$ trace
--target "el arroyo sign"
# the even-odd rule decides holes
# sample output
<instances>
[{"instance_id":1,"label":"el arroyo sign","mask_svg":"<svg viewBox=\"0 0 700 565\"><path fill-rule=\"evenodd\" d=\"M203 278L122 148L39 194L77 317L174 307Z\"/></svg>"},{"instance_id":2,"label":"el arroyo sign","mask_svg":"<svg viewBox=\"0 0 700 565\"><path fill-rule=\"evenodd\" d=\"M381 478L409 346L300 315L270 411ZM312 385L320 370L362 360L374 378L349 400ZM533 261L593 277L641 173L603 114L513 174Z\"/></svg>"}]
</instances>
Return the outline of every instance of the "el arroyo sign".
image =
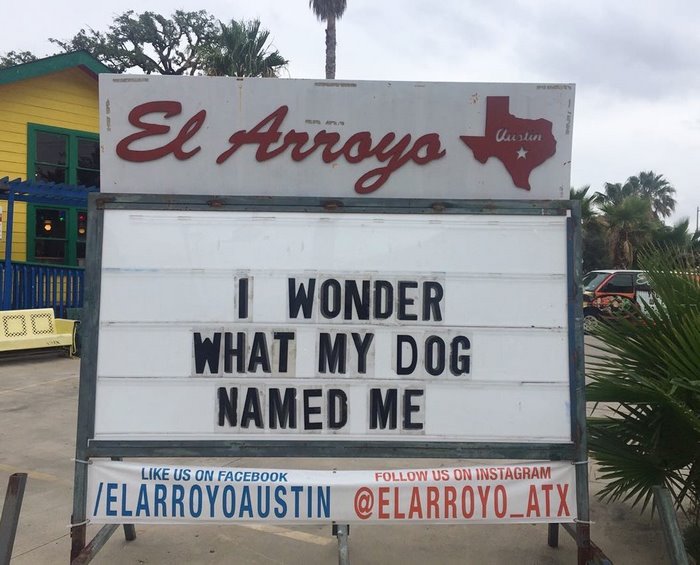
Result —
<instances>
[{"instance_id":1,"label":"el arroyo sign","mask_svg":"<svg viewBox=\"0 0 700 565\"><path fill-rule=\"evenodd\" d=\"M358 83L329 83L304 80L104 76L99 86L104 117L101 134L104 147L110 148L103 157L103 190L156 193L189 193L242 195L347 196L368 195L393 198L561 199L568 195L573 107L573 85Z\"/></svg>"},{"instance_id":2,"label":"el arroyo sign","mask_svg":"<svg viewBox=\"0 0 700 565\"><path fill-rule=\"evenodd\" d=\"M572 85L446 84L100 75L102 194L90 201L91 232L98 240L88 248L89 305L81 381L71 555L86 555L86 523L183 523L248 521L349 524L399 521L462 522L578 522L579 562L588 541L587 470L586 459L582 367L571 361L584 345L575 317L577 208L564 201L569 193L574 90ZM137 457L294 456L491 456L504 459L550 459L516 464L389 471L325 471L242 469L91 460L125 455ZM333 198L343 206L325 206Z\"/></svg>"}]
</instances>

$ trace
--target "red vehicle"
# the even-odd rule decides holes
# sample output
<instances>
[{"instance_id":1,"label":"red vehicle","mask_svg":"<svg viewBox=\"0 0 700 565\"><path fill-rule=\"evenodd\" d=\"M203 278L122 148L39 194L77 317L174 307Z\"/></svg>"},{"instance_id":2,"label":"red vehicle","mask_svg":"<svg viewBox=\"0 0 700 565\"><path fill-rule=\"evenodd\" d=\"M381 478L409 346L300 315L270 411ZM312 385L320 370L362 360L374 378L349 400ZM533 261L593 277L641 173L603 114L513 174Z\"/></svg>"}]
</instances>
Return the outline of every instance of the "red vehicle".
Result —
<instances>
[{"instance_id":1,"label":"red vehicle","mask_svg":"<svg viewBox=\"0 0 700 565\"><path fill-rule=\"evenodd\" d=\"M583 301L584 331L588 332L601 320L631 312L636 308L643 308L645 303L650 303L651 291L646 272L637 270L600 270L587 273L583 278ZM642 298L644 302L638 299Z\"/></svg>"}]
</instances>

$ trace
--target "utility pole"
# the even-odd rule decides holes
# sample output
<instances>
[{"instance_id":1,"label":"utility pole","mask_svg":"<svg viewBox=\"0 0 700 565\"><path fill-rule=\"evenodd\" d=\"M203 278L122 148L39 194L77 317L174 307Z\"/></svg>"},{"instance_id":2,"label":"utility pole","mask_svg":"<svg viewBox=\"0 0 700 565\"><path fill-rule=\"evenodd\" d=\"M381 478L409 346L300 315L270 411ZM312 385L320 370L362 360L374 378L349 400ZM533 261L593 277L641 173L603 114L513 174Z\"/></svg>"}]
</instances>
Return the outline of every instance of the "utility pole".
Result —
<instances>
[{"instance_id":1,"label":"utility pole","mask_svg":"<svg viewBox=\"0 0 700 565\"><path fill-rule=\"evenodd\" d=\"M699 205L696 209L696 228L695 232L697 233L699 230L700 211L700 207Z\"/></svg>"}]
</instances>

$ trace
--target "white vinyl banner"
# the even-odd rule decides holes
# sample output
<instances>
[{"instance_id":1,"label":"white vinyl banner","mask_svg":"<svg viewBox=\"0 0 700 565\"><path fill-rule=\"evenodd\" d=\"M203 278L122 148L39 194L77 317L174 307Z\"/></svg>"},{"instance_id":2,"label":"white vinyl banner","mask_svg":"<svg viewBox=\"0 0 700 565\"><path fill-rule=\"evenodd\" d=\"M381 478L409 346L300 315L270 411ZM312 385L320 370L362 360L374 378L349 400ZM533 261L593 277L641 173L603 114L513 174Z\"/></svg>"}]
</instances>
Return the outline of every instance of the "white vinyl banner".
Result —
<instances>
[{"instance_id":1,"label":"white vinyl banner","mask_svg":"<svg viewBox=\"0 0 700 565\"><path fill-rule=\"evenodd\" d=\"M96 460L90 464L87 504L89 521L93 523L230 523L234 522L365 523L425 522L434 523L570 523L576 519L575 489L575 466L569 462L531 462L519 464L400 470L328 471L185 466L162 464L104 461Z\"/></svg>"}]
</instances>

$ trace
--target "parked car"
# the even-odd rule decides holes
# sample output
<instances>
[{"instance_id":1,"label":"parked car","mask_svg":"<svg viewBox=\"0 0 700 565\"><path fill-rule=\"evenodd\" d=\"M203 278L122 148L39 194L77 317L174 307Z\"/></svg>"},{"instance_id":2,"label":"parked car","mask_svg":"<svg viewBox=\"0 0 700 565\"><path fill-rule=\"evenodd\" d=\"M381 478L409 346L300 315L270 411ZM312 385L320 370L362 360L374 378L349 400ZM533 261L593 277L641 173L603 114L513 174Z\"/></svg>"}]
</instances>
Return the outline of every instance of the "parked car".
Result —
<instances>
[{"instance_id":1,"label":"parked car","mask_svg":"<svg viewBox=\"0 0 700 565\"><path fill-rule=\"evenodd\" d=\"M638 270L598 270L587 273L583 278L583 299L584 331L588 332L602 320L609 319L616 316L630 314L636 309L643 309L651 302L651 290L646 272Z\"/></svg>"}]
</instances>

